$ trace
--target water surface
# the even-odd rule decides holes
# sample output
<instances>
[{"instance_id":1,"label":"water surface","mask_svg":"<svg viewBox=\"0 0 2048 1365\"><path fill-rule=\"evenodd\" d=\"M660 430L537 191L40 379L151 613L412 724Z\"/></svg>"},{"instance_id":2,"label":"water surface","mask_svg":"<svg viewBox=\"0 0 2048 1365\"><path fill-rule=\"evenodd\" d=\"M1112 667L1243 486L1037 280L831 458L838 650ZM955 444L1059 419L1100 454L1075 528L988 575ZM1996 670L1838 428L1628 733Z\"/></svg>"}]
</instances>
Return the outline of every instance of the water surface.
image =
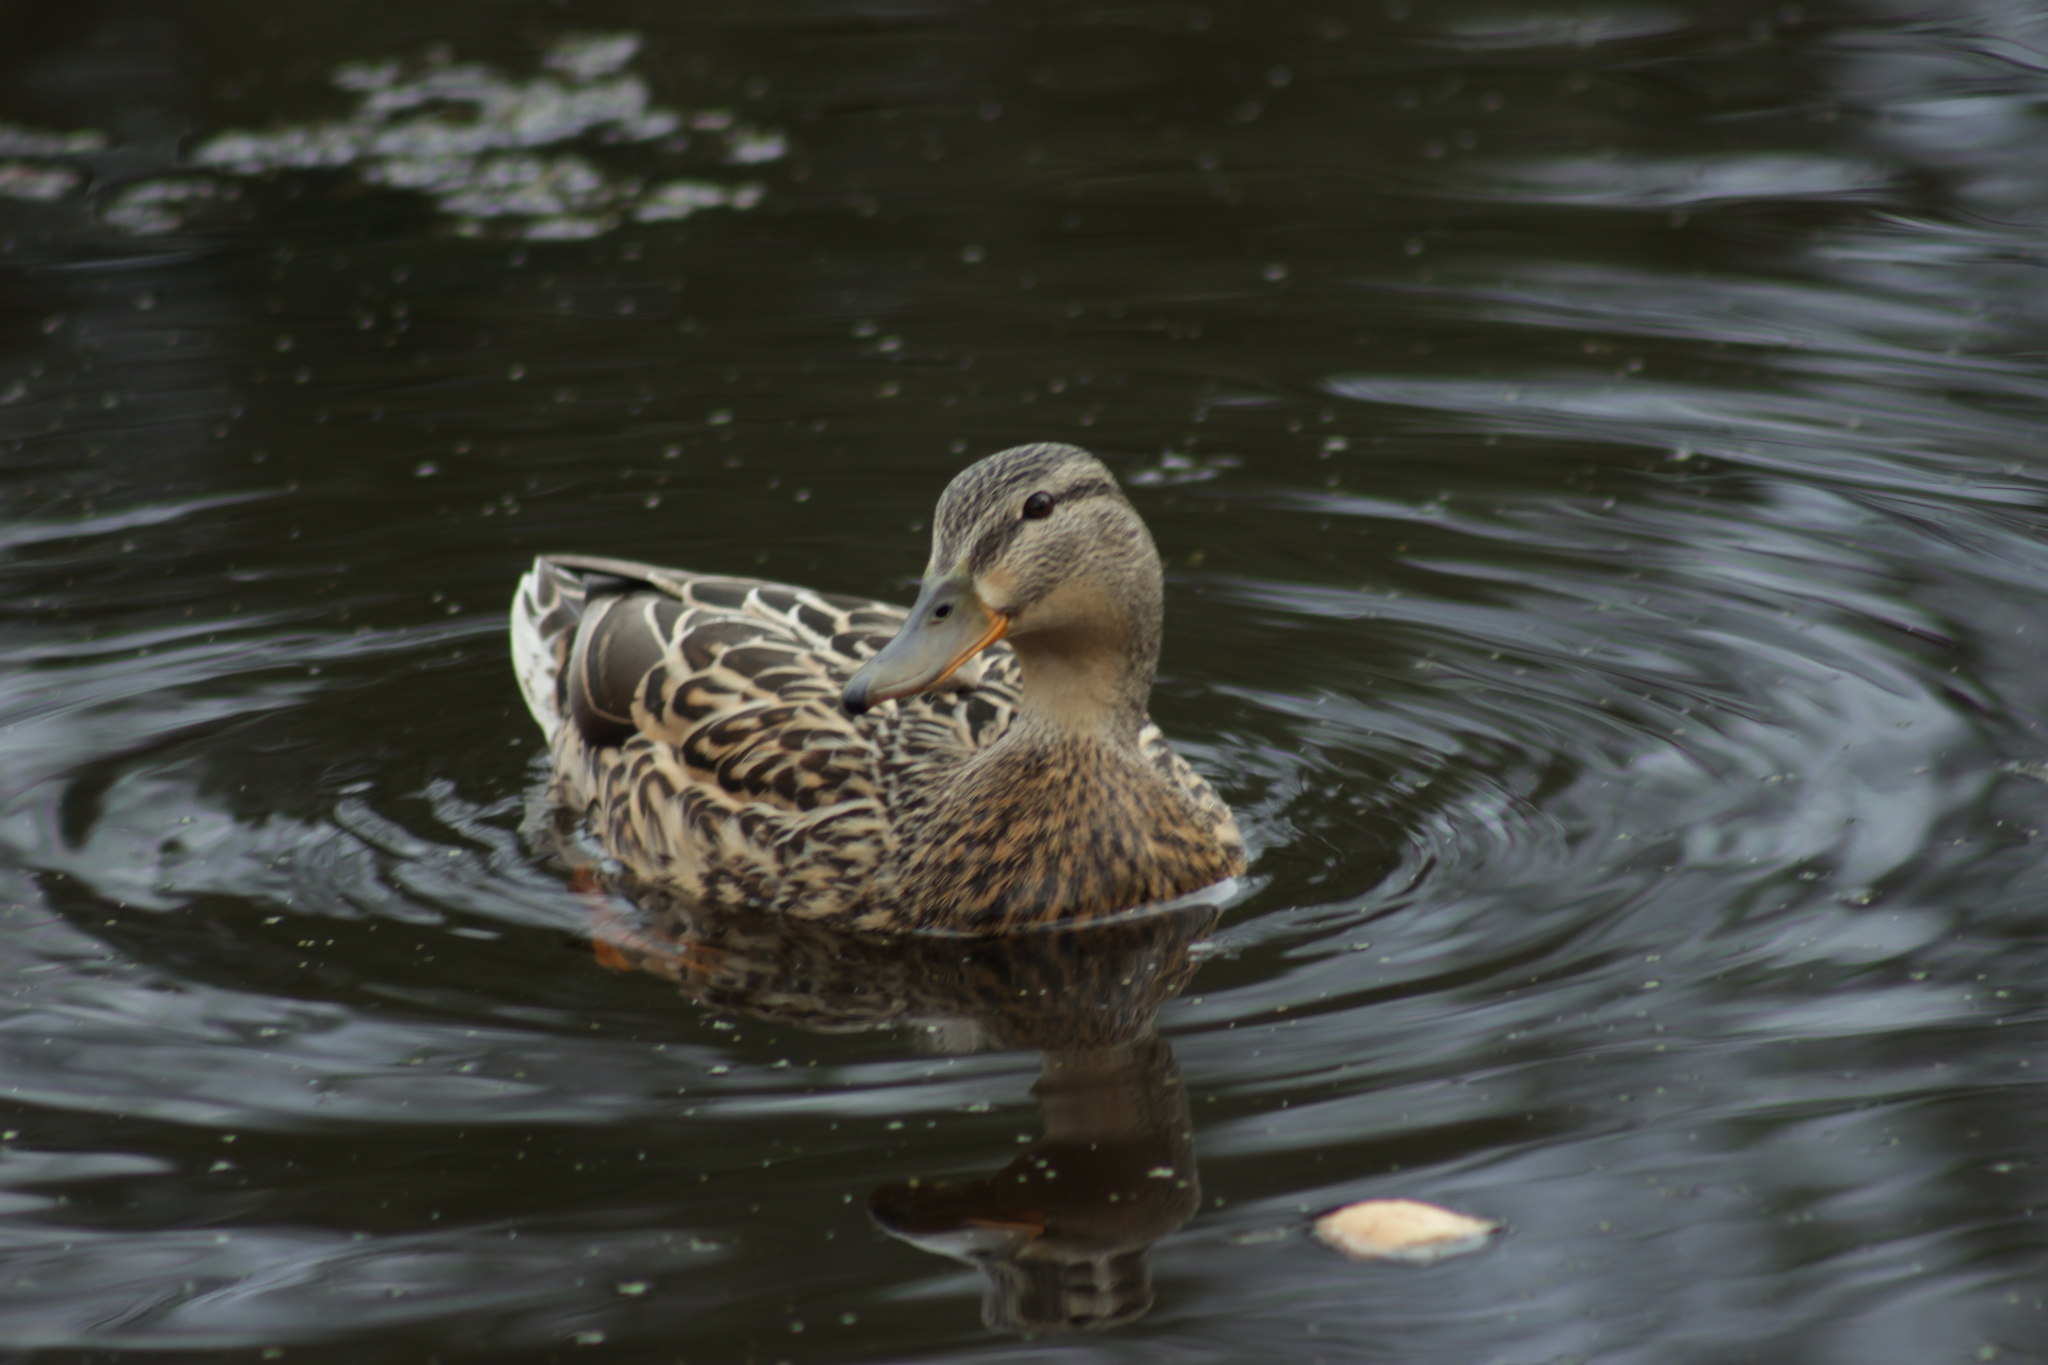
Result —
<instances>
[{"instance_id":1,"label":"water surface","mask_svg":"<svg viewBox=\"0 0 2048 1365\"><path fill-rule=\"evenodd\" d=\"M2039 1280L2045 895L2044 258L2048 24L2018 4L1106 5L150 4L105 0L10 17L0 63L0 957L0 1339L25 1360L1928 1361L2048 1356ZM1168 561L1168 639L1154 715L1241 813L1256 863L1228 904L1076 941L889 950L757 921L686 926L676 907L592 888L535 837L546 759L505 660L504 604L533 553L591 551L906 599L939 489L970 458L1039 438L1086 444L1123 476ZM1486 1253L1422 1270L1350 1264L1305 1235L1312 1214L1378 1196L1425 1198L1508 1224Z\"/></svg>"}]
</instances>

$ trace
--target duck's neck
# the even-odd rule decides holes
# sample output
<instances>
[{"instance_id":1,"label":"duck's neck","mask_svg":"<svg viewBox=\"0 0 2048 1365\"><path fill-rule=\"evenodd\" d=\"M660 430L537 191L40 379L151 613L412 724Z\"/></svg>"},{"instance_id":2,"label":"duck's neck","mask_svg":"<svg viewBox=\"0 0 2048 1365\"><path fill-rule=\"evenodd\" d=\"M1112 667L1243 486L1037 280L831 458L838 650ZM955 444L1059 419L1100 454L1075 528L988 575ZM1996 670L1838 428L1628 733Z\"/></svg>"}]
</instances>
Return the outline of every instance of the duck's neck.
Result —
<instances>
[{"instance_id":1,"label":"duck's neck","mask_svg":"<svg viewBox=\"0 0 2048 1365\"><path fill-rule=\"evenodd\" d=\"M1234 871L1228 855L1191 826L1187 800L1146 756L1140 743L1159 646L1159 613L1151 610L1073 612L1058 629L1041 624L1012 638L1022 672L1020 710L1004 736L959 767L917 817L907 852L900 899L936 924L971 933L991 933L1062 920L1081 920L1188 892Z\"/></svg>"},{"instance_id":2,"label":"duck's neck","mask_svg":"<svg viewBox=\"0 0 2048 1365\"><path fill-rule=\"evenodd\" d=\"M1021 709L1011 732L1017 744L1039 744L1095 741L1115 747L1133 746L1145 722L1159 651L1159 626L1156 616L1144 621L1120 621L1105 629L1074 628L1034 633L1012 640L1021 671Z\"/></svg>"}]
</instances>

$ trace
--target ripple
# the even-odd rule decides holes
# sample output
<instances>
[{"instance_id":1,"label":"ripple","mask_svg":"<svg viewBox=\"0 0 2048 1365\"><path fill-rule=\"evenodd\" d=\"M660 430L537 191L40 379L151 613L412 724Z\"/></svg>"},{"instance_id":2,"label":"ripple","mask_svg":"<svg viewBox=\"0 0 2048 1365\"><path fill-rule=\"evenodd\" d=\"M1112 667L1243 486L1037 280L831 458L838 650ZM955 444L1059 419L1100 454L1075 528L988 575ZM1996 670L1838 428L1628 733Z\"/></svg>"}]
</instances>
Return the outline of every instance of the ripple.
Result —
<instances>
[{"instance_id":1,"label":"ripple","mask_svg":"<svg viewBox=\"0 0 2048 1365\"><path fill-rule=\"evenodd\" d=\"M1609 7L1590 6L1569 13L1536 11L1511 14L1465 15L1449 19L1437 32L1461 49L1480 51L1537 49L1556 46L1591 48L1598 44L1658 37L1688 29L1694 18L1678 7L1617 5Z\"/></svg>"},{"instance_id":2,"label":"ripple","mask_svg":"<svg viewBox=\"0 0 2048 1365\"><path fill-rule=\"evenodd\" d=\"M495 1340L510 1347L567 1345L591 1318L602 1318L619 1299L615 1284L669 1274L701 1275L719 1260L717 1243L673 1233L587 1235L569 1230L452 1227L443 1232L381 1237L369 1245L350 1233L256 1229L76 1233L63 1249L15 1238L9 1255L20 1285L36 1287L36 1308L11 1311L11 1330L25 1346L48 1349L114 1345L141 1350L226 1350L248 1345L316 1345L373 1330L418 1331L423 1324L485 1319ZM574 1288L565 1285L559 1267L576 1263L583 1273ZM121 1302L124 1310L109 1317L108 1303Z\"/></svg>"},{"instance_id":3,"label":"ripple","mask_svg":"<svg viewBox=\"0 0 2048 1365\"><path fill-rule=\"evenodd\" d=\"M1489 200L1660 208L1742 201L1775 201L1856 196L1875 200L1896 183L1897 173L1880 162L1788 153L1771 155L1747 154L1686 156L1582 156L1485 162L1474 169L1485 180L1472 192Z\"/></svg>"}]
</instances>

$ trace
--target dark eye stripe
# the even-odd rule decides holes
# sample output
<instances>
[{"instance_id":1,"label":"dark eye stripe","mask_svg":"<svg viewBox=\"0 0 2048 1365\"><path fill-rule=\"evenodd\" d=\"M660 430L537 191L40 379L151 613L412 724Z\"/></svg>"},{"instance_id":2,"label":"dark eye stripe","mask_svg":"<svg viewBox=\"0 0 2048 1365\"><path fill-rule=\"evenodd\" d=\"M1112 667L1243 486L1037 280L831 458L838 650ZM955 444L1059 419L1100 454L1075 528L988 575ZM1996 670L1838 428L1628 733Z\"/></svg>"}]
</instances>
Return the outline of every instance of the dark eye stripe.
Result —
<instances>
[{"instance_id":1,"label":"dark eye stripe","mask_svg":"<svg viewBox=\"0 0 2048 1365\"><path fill-rule=\"evenodd\" d=\"M1098 478L1092 478L1072 485L1058 496L1062 505L1094 497L1109 495L1118 492L1118 486L1110 480Z\"/></svg>"},{"instance_id":2,"label":"dark eye stripe","mask_svg":"<svg viewBox=\"0 0 2048 1365\"><path fill-rule=\"evenodd\" d=\"M999 558L1026 523L1012 516L1005 516L975 543L966 559L971 573L980 573ZM1056 495L1058 504L1064 506L1092 498L1114 495L1120 491L1112 480L1092 477L1074 484Z\"/></svg>"}]
</instances>

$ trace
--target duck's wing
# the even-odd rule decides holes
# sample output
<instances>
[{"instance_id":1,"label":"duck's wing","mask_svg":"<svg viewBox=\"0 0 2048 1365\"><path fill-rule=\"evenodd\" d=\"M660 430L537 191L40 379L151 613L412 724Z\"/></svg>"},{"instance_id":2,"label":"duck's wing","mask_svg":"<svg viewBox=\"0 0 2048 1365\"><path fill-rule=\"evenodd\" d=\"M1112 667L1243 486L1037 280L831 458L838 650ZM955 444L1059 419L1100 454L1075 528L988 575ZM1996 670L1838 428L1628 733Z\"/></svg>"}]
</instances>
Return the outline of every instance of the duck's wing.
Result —
<instances>
[{"instance_id":1,"label":"duck's wing","mask_svg":"<svg viewBox=\"0 0 2048 1365\"><path fill-rule=\"evenodd\" d=\"M756 888L858 872L880 854L881 829L919 801L939 773L999 736L1015 708L1016 669L1007 651L963 673L954 690L907 698L855 720L838 709L845 681L899 630L907 613L895 606L753 579L702 575L603 557L553 556L540 558L519 585L512 612L513 653L523 692L607 846L643 874L697 884L730 867Z\"/></svg>"},{"instance_id":2,"label":"duck's wing","mask_svg":"<svg viewBox=\"0 0 2048 1365\"><path fill-rule=\"evenodd\" d=\"M745 701L831 700L834 705L847 680L900 630L908 612L894 605L749 578L707 575L598 556L557 555L540 557L518 585L510 621L515 670L530 711L550 739L564 720L575 720L591 744L617 743L626 737L636 699L646 702L649 675L659 663L673 683L706 675L683 711L698 718ZM884 732L940 724L918 747L978 749L1003 733L1016 709L1021 681L1013 651L1000 644L965 664L943 688L899 703L876 717Z\"/></svg>"},{"instance_id":3,"label":"duck's wing","mask_svg":"<svg viewBox=\"0 0 2048 1365\"><path fill-rule=\"evenodd\" d=\"M1207 830L1216 844L1227 851L1227 857L1242 871L1246 856L1242 834L1228 805L1214 789L1168 742L1156 724L1148 719L1138 737L1141 750L1174 790L1186 800L1198 826Z\"/></svg>"},{"instance_id":4,"label":"duck's wing","mask_svg":"<svg viewBox=\"0 0 2048 1365\"><path fill-rule=\"evenodd\" d=\"M717 727L728 740L741 715L748 730L776 730L780 748L792 753L808 748L806 733L789 728L799 712L840 738L857 732L836 710L837 695L848 677L901 627L903 610L863 599L824 594L756 579L701 575L600 556L541 557L521 582L511 614L514 663L529 707L550 738L567 723L590 748L617 747L638 734L691 748L716 769L732 756L705 731Z\"/></svg>"}]
</instances>

